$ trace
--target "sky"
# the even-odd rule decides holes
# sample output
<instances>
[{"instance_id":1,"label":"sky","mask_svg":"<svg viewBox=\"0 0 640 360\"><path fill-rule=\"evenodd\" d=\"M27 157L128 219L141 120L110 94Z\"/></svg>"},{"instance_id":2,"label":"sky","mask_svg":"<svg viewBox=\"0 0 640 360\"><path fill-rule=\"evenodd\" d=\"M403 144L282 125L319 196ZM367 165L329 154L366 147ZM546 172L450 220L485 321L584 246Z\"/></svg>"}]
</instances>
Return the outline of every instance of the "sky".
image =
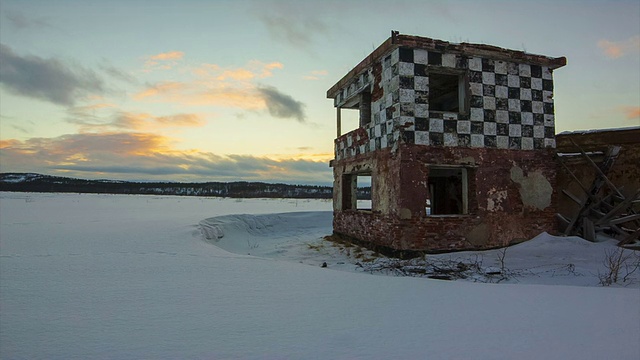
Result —
<instances>
[{"instance_id":1,"label":"sky","mask_svg":"<svg viewBox=\"0 0 640 360\"><path fill-rule=\"evenodd\" d=\"M227 1L114 0L110 1L26 1L0 0L0 172L30 172L91 179L113 179L143 181L257 181L329 185L332 181L333 142L336 135L336 116L332 100L326 98L326 91L396 30L403 34L429 37L452 42L482 43L554 57L566 56L568 64L554 72L556 132L640 126L640 1L423 1L419 0ZM343 110L343 132L356 127L356 113Z\"/></svg>"}]
</instances>

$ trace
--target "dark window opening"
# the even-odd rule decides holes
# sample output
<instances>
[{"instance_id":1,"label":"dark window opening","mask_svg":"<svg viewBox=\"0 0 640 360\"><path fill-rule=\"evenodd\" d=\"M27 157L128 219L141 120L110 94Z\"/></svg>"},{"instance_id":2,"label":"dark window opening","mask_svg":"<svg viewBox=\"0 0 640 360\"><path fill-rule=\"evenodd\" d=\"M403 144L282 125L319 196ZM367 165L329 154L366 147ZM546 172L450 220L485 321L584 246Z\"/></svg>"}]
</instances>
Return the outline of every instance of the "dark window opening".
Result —
<instances>
[{"instance_id":1,"label":"dark window opening","mask_svg":"<svg viewBox=\"0 0 640 360\"><path fill-rule=\"evenodd\" d=\"M430 72L429 75L429 111L455 112L458 113L464 112L465 106L465 95L464 76L461 74L448 74L444 73Z\"/></svg>"},{"instance_id":2,"label":"dark window opening","mask_svg":"<svg viewBox=\"0 0 640 360\"><path fill-rule=\"evenodd\" d=\"M358 173L356 174L352 174L344 175L343 179L342 202L342 207L344 211L349 209L356 210L371 211L373 206L372 201L372 180L371 173Z\"/></svg>"},{"instance_id":3,"label":"dark window opening","mask_svg":"<svg viewBox=\"0 0 640 360\"><path fill-rule=\"evenodd\" d=\"M429 199L427 199L426 210L426 215L457 215L468 214L468 176L466 168L455 168L435 167L429 169L428 185L429 189Z\"/></svg>"}]
</instances>

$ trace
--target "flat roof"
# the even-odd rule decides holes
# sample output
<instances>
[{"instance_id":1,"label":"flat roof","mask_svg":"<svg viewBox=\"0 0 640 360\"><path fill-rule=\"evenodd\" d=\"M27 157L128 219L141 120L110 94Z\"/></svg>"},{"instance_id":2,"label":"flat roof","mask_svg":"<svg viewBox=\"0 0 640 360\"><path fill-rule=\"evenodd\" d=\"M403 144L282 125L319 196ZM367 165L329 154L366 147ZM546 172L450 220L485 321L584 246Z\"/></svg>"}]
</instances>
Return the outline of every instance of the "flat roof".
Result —
<instances>
[{"instance_id":1,"label":"flat roof","mask_svg":"<svg viewBox=\"0 0 640 360\"><path fill-rule=\"evenodd\" d=\"M351 79L358 75L372 64L398 47L406 47L430 50L442 53L450 53L489 58L497 60L510 61L520 63L545 66L554 69L564 66L567 62L566 57L551 57L527 53L523 51L512 50L484 44L462 43L452 43L445 41L424 37L408 35L403 35L396 32L392 31L392 35L327 91L327 98L335 98L342 88L349 83Z\"/></svg>"}]
</instances>

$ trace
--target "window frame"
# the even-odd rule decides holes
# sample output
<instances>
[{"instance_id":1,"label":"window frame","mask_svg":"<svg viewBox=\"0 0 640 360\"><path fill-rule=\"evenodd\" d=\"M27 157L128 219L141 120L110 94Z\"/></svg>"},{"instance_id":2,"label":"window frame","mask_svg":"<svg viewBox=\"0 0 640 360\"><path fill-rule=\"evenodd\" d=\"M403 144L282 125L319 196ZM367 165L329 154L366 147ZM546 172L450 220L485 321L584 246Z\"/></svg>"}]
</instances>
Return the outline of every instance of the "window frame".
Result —
<instances>
[{"instance_id":1,"label":"window frame","mask_svg":"<svg viewBox=\"0 0 640 360\"><path fill-rule=\"evenodd\" d=\"M427 75L429 78L429 111L437 113L453 113L463 115L468 115L470 111L470 103L469 80L468 71L460 69L454 69L450 68L429 66L427 69ZM432 74L450 76L457 76L458 107L458 111L450 111L438 109L433 109L431 102L433 94L431 86L432 84L431 78Z\"/></svg>"}]
</instances>

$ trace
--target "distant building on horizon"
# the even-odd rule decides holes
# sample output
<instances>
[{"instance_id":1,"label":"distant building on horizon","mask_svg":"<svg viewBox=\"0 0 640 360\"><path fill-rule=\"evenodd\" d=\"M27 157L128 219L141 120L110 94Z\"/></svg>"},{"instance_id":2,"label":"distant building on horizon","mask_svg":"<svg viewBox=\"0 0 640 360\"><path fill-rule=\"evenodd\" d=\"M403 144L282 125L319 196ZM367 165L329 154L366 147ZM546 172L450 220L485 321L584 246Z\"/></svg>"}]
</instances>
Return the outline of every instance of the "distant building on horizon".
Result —
<instances>
[{"instance_id":1,"label":"distant building on horizon","mask_svg":"<svg viewBox=\"0 0 640 360\"><path fill-rule=\"evenodd\" d=\"M334 175L334 233L354 239L370 247L393 252L414 253L489 248L531 238L543 231L553 232L555 228L556 203L555 127L552 71L566 65L566 57L554 58L480 44L454 43L392 32L392 36L357 65L327 92L337 110L337 137L335 141L335 158L331 162ZM341 132L341 111L359 111L359 127L345 134ZM371 183L371 205L365 209L358 206L356 190Z\"/></svg>"}]
</instances>

